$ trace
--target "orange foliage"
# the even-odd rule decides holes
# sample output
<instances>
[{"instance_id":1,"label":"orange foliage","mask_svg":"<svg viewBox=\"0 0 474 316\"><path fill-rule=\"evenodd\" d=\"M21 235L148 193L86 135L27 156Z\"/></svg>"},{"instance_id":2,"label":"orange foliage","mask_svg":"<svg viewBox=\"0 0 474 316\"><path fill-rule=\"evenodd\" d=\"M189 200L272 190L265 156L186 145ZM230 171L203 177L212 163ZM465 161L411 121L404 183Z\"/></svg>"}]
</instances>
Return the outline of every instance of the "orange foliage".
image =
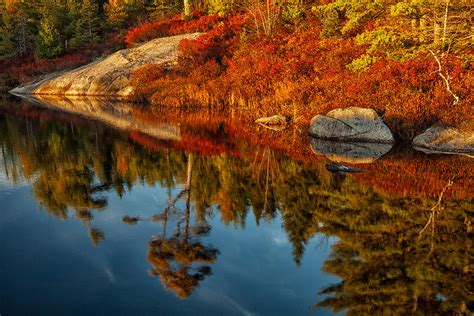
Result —
<instances>
[{"instance_id":1,"label":"orange foliage","mask_svg":"<svg viewBox=\"0 0 474 316\"><path fill-rule=\"evenodd\" d=\"M453 89L461 98L462 102L454 105L453 98L446 89L443 80L436 74L437 65L431 56L421 56L417 59L405 62L392 61L381 58L365 72L356 73L346 68L349 63L363 53L363 48L357 45L350 39L320 39L319 34L320 27L316 22L304 29L290 32L281 29L273 38L249 38L243 43L241 33L248 20L243 14L227 18L227 22L214 28L206 34L194 40L186 40L181 42L179 65L173 70L164 70L156 66L148 66L137 71L134 75L137 97L157 106L209 106L223 108L251 108L257 116L279 113L291 116L297 125L304 127L315 114L321 114L333 109L354 106L374 108L384 119L399 140L410 141L415 135L433 124L457 125L462 121L474 120L474 114L470 106L474 101L472 93L474 74L472 69L463 69L459 60L449 56L442 61L451 78Z\"/></svg>"},{"instance_id":2,"label":"orange foliage","mask_svg":"<svg viewBox=\"0 0 474 316\"><path fill-rule=\"evenodd\" d=\"M408 196L422 196L437 197L446 185L449 180L453 180L454 184L446 193L445 198L468 199L474 198L474 179L471 174L474 174L474 167L467 157L451 155L444 155L436 156L430 155L429 159L423 154L412 150L393 154L373 163L363 167L367 172L357 174L355 177L359 182L373 187L380 192L401 197Z\"/></svg>"},{"instance_id":3,"label":"orange foliage","mask_svg":"<svg viewBox=\"0 0 474 316\"><path fill-rule=\"evenodd\" d=\"M211 30L219 22L223 20L216 15L202 15L202 12L195 11L193 15L195 18L187 21L183 19L181 14L166 20L156 20L138 25L128 30L124 37L124 41L127 47L130 47L140 42L142 42L156 38L195 32L206 32Z\"/></svg>"},{"instance_id":4,"label":"orange foliage","mask_svg":"<svg viewBox=\"0 0 474 316\"><path fill-rule=\"evenodd\" d=\"M74 68L85 64L92 61L92 53L86 50L85 52L75 53L58 57L53 59L46 59L26 57L8 62L0 63L0 67L2 68L2 75L6 75L11 80L15 80L18 82L26 82L38 76L62 70Z\"/></svg>"}]
</instances>

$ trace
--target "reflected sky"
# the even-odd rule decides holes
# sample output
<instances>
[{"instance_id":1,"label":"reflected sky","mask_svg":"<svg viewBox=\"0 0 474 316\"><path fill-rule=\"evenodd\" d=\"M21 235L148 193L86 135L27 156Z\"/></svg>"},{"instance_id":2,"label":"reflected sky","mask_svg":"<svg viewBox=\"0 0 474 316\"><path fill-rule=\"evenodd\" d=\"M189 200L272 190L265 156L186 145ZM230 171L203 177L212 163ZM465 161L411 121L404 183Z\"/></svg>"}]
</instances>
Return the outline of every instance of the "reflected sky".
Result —
<instances>
[{"instance_id":1,"label":"reflected sky","mask_svg":"<svg viewBox=\"0 0 474 316\"><path fill-rule=\"evenodd\" d=\"M326 285L337 280L321 271L321 266L330 249L331 240L320 240L316 238L310 242L300 267L296 266L291 257L292 249L278 219L270 223L262 222L258 228L253 219L248 219L245 229L236 229L222 224L216 217L211 223L213 232L204 240L220 250L219 258L213 266L213 275L205 279L192 297L187 300L180 300L161 286L159 282L147 273L150 263L146 260L147 242L151 236L161 233L159 228L154 222L131 226L122 223L122 215L135 215L130 210L139 209L139 216L154 215L157 210L165 207L167 200L167 191L159 187L138 186L121 198L114 194L108 195L109 204L107 209L95 215L94 225L106 232L106 237L99 247L93 247L83 226L79 221L68 220L63 221L45 213L36 203L29 186L7 186L2 184L3 188L0 194L0 204L2 208L0 219L0 240L3 258L0 262L0 276L2 283L0 290L0 307L5 315L32 314L137 314L184 314L269 315L308 314L316 298L315 293Z\"/></svg>"}]
</instances>

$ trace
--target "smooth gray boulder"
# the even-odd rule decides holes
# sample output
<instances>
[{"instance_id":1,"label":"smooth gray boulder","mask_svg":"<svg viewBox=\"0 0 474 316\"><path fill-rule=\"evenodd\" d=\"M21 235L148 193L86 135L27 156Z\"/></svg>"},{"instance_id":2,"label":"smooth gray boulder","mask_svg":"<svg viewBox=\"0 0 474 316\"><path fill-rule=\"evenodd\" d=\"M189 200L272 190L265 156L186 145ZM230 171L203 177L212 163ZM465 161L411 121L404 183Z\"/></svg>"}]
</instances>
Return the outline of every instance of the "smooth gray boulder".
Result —
<instances>
[{"instance_id":1,"label":"smooth gray boulder","mask_svg":"<svg viewBox=\"0 0 474 316\"><path fill-rule=\"evenodd\" d=\"M474 129L468 127L464 128L444 127L431 127L421 134L415 137L413 141L413 146L417 149L425 152L442 153L453 153L474 154Z\"/></svg>"},{"instance_id":2,"label":"smooth gray boulder","mask_svg":"<svg viewBox=\"0 0 474 316\"><path fill-rule=\"evenodd\" d=\"M311 121L309 131L310 135L317 138L331 140L347 142L391 143L395 142L394 138L390 130L373 109L353 107L332 110L325 115L316 115Z\"/></svg>"},{"instance_id":3,"label":"smooth gray boulder","mask_svg":"<svg viewBox=\"0 0 474 316\"><path fill-rule=\"evenodd\" d=\"M75 69L58 73L51 74L38 81L22 86L16 88L10 91L13 94L59 95L72 96L84 95L95 96L109 96L127 98L133 94L133 88L130 84L130 78L132 73L141 66L149 64L155 64L166 65L175 63L178 58L178 46L182 39L193 39L201 35L201 33L194 33L155 39L140 45L127 49L121 50L103 59Z\"/></svg>"},{"instance_id":4,"label":"smooth gray boulder","mask_svg":"<svg viewBox=\"0 0 474 316\"><path fill-rule=\"evenodd\" d=\"M324 156L330 160L335 162L357 164L372 163L390 151L392 144L376 143L360 143L362 142L352 143L337 142L313 138L311 140L311 149L315 154Z\"/></svg>"}]
</instances>

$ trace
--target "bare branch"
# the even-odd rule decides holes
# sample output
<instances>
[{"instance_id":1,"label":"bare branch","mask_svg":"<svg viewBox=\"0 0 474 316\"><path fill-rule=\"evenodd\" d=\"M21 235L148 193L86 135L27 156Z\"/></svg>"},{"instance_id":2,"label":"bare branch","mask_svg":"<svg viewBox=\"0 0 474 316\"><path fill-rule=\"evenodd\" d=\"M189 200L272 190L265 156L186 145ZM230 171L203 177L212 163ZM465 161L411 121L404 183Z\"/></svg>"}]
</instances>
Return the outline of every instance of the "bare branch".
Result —
<instances>
[{"instance_id":1,"label":"bare branch","mask_svg":"<svg viewBox=\"0 0 474 316\"><path fill-rule=\"evenodd\" d=\"M455 99L454 104L456 104L460 102L460 100L459 96L454 93L451 88L450 82L450 78L448 73L446 73L446 77L442 72L442 67L441 63L439 59L436 55L432 50L429 50L433 57L437 63L438 64L438 68L437 72L440 77L444 80L446 87L447 90L454 98Z\"/></svg>"}]
</instances>

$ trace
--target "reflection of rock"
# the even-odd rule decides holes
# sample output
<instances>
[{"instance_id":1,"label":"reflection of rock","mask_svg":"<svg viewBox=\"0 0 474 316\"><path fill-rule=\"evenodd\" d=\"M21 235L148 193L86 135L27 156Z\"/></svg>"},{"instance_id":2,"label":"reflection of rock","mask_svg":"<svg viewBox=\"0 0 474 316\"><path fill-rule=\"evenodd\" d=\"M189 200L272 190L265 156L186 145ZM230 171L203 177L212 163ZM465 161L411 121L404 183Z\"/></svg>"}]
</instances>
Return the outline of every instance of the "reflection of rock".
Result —
<instances>
[{"instance_id":1,"label":"reflection of rock","mask_svg":"<svg viewBox=\"0 0 474 316\"><path fill-rule=\"evenodd\" d=\"M42 94L65 95L102 95L126 97L131 95L134 91L130 85L130 76L132 72L141 66L148 64L169 64L175 62L178 56L178 45L182 39L193 39L201 34L196 33L156 39L135 47L119 51L103 59L73 70L50 75L38 82L13 89L11 92L17 94Z\"/></svg>"},{"instance_id":2,"label":"reflection of rock","mask_svg":"<svg viewBox=\"0 0 474 316\"><path fill-rule=\"evenodd\" d=\"M311 141L311 147L314 153L325 156L329 159L336 162L341 162L357 164L358 163L371 163L378 159L388 152L392 148L392 144L364 143L347 143L324 140L313 138Z\"/></svg>"},{"instance_id":3,"label":"reflection of rock","mask_svg":"<svg viewBox=\"0 0 474 316\"><path fill-rule=\"evenodd\" d=\"M282 130L286 128L287 124L287 119L285 116L281 115L273 115L275 116L261 118L256 120L255 123L257 123L268 128L276 130Z\"/></svg>"},{"instance_id":4,"label":"reflection of rock","mask_svg":"<svg viewBox=\"0 0 474 316\"><path fill-rule=\"evenodd\" d=\"M317 115L311 120L309 132L312 136L323 139L351 142L355 141L377 143L393 143L394 139L390 129L386 126L382 120L373 109L360 108L356 107L350 107L343 109L338 109L328 112L326 116L322 115Z\"/></svg>"},{"instance_id":5,"label":"reflection of rock","mask_svg":"<svg viewBox=\"0 0 474 316\"><path fill-rule=\"evenodd\" d=\"M171 124L161 123L147 123L137 119L131 114L135 105L129 102L120 102L116 100L108 100L104 98L89 97L83 96L62 96L40 95L19 95L25 99L41 106L55 109L69 113L80 115L90 119L98 120L111 126L123 130L133 130L158 139L177 141L181 140L181 135L180 128Z\"/></svg>"},{"instance_id":6,"label":"reflection of rock","mask_svg":"<svg viewBox=\"0 0 474 316\"><path fill-rule=\"evenodd\" d=\"M460 128L440 127L431 127L421 134L414 138L413 143L415 148L429 153L433 152L443 153L441 152L452 153L457 153L474 154L474 130L469 128L459 129Z\"/></svg>"},{"instance_id":7,"label":"reflection of rock","mask_svg":"<svg viewBox=\"0 0 474 316\"><path fill-rule=\"evenodd\" d=\"M339 163L332 163L330 164L326 164L325 166L327 170L333 173L339 174L352 173L358 173L363 171L361 169L353 168L349 166L344 165Z\"/></svg>"}]
</instances>

